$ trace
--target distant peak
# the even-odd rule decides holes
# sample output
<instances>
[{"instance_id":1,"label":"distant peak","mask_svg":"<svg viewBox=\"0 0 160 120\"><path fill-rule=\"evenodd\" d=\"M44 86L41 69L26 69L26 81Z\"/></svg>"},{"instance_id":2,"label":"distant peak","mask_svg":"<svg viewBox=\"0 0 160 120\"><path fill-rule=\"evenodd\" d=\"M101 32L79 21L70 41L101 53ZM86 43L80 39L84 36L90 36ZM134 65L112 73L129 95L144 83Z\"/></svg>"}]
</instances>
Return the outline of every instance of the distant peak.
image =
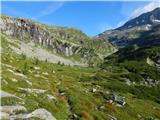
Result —
<instances>
[{"instance_id":1,"label":"distant peak","mask_svg":"<svg viewBox=\"0 0 160 120\"><path fill-rule=\"evenodd\" d=\"M122 26L118 28L117 29L117 30L121 30L130 28L137 27L144 25L150 24L151 25L160 21L160 7L156 8L153 10L149 12L144 13L137 17L132 19L127 22Z\"/></svg>"}]
</instances>

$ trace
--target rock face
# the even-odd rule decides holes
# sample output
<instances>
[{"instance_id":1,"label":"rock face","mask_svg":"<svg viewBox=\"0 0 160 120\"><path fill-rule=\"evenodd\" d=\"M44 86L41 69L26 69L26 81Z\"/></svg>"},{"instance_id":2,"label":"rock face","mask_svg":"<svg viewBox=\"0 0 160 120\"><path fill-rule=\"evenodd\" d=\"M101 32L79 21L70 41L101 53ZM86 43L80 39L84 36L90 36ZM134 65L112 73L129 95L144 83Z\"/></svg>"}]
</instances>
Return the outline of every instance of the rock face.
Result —
<instances>
[{"instance_id":1,"label":"rock face","mask_svg":"<svg viewBox=\"0 0 160 120\"><path fill-rule=\"evenodd\" d=\"M20 42L19 46L18 47L12 46L11 49L18 54L22 55L23 54L30 58L38 58L38 60L50 62L48 63L56 63L60 62L66 65L74 65L85 66L85 64L83 64L77 61L73 61L69 59L64 58L60 56L58 56L47 51L48 50L43 49L40 47L35 47L35 44L32 45L32 43L28 43Z\"/></svg>"},{"instance_id":2,"label":"rock face","mask_svg":"<svg viewBox=\"0 0 160 120\"><path fill-rule=\"evenodd\" d=\"M3 16L2 15L0 24L1 30L2 33L17 39L21 41L28 42L26 43L32 42L36 45L41 46L55 53L65 56L71 56L77 54L81 55L80 59L81 58L85 58L90 61L90 57L97 56L100 58L103 55L107 55L115 51L115 48L109 43L108 43L101 39L91 38L86 35L82 32L76 29L70 28L51 26L50 26L43 24L38 23L28 19L17 18L5 16Z\"/></svg>"},{"instance_id":3,"label":"rock face","mask_svg":"<svg viewBox=\"0 0 160 120\"><path fill-rule=\"evenodd\" d=\"M66 38L72 39L70 38L74 39L74 37L82 37L79 35L80 36L76 35L75 36L73 35L64 33L63 29L61 27L62 31L58 30L59 31L54 30L54 29L60 29L56 27L51 29L53 29L53 30L51 30L45 25L41 25L30 20L24 19L20 19L9 17L2 17L1 24L0 24L2 32L3 33L8 34L6 35L12 36L21 40L24 41L30 40L39 45L45 46L46 47L54 51L54 52L68 56L79 51L79 47L75 45L71 45L70 43L63 43L62 41L58 40L59 38L68 39ZM82 38L82 42L83 40L85 38Z\"/></svg>"},{"instance_id":4,"label":"rock face","mask_svg":"<svg viewBox=\"0 0 160 120\"><path fill-rule=\"evenodd\" d=\"M110 30L105 31L97 36L98 38L102 38L105 39L113 44L114 44L121 48L121 47L125 47L129 45L138 44L142 45L144 44L148 44L152 43L156 44L160 44L159 40L159 36L158 38L153 36L157 32L153 32L155 28L156 30L154 31L159 31L156 29L160 28L160 8L156 8L156 9L150 12L145 13L127 22L122 26L116 29ZM150 34L149 39L150 40L146 40L146 35L147 35ZM153 43L153 39L153 38L155 39Z\"/></svg>"}]
</instances>

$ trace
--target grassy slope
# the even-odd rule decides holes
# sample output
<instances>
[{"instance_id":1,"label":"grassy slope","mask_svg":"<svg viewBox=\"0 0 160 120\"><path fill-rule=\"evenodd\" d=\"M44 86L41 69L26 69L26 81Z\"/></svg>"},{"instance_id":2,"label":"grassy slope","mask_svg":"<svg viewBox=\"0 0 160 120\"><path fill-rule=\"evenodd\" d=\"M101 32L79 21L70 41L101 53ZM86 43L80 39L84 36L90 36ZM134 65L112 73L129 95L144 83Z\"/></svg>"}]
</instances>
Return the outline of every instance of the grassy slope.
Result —
<instances>
[{"instance_id":1,"label":"grassy slope","mask_svg":"<svg viewBox=\"0 0 160 120\"><path fill-rule=\"evenodd\" d=\"M155 79L160 80L160 69L156 67L156 59L160 54L160 47L158 46L147 46L138 48L137 46L132 46L130 47L129 47L122 49L118 52L112 55L107 58L105 64L103 64L104 69L105 68L107 64L112 64L123 67L124 68L128 70L129 72L141 75L143 78L148 76L149 77ZM148 64L147 59L151 59L149 60L153 62Z\"/></svg>"},{"instance_id":2,"label":"grassy slope","mask_svg":"<svg viewBox=\"0 0 160 120\"><path fill-rule=\"evenodd\" d=\"M33 111L37 108L45 108L51 112L58 120L64 120L71 116L70 115L74 113L79 116L79 120L106 120L108 114L114 115L120 120L134 120L138 119L138 114L143 118L149 119L151 117L160 119L160 104L157 103L150 99L144 99L139 97L126 90L132 89L132 86L127 86L124 82L118 81L120 79L116 77L122 74L126 74L129 72L126 70L122 70L118 67L114 69L106 70L100 70L97 68L90 68L74 67L52 64L44 62L26 58L22 55L18 55L12 52L8 46L9 44L16 45L6 40L6 38L2 36L2 63L10 65L15 68L9 68L5 66L2 66L2 90L12 93L24 99L24 101L10 100L10 98L6 99L2 99L2 104L13 104L17 103L24 105L29 111ZM118 107L114 104L110 104L106 102L105 96L99 93L95 93L91 92L93 88L96 88L96 84L100 86L99 91L106 91L108 90L116 92L126 97L127 104L123 107ZM46 93L55 96L57 100L48 100L46 94L32 94L24 92L17 90L17 87L30 88L45 89L49 90ZM11 69L16 72L17 71L26 75L28 80L33 83L32 86L28 85L22 78L11 73L6 69ZM103 110L95 109L103 105L106 108ZM11 81L11 78L17 78L18 82ZM34 66L40 67L40 70L33 69ZM43 75L42 72L47 72L49 75ZM35 77L35 74L39 74L41 77ZM61 91L65 93L64 95L60 95ZM7 80L8 84L5 83ZM116 89L119 87L120 90ZM46 79L43 78L46 77Z\"/></svg>"}]
</instances>

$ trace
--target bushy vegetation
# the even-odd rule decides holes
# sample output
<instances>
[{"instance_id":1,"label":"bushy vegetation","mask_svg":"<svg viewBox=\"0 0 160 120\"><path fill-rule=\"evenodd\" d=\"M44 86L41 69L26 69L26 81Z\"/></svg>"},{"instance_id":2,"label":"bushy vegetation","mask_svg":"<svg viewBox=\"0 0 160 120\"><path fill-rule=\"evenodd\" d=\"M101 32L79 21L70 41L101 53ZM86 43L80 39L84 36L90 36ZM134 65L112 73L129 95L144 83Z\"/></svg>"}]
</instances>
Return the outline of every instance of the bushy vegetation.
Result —
<instances>
[{"instance_id":1,"label":"bushy vegetation","mask_svg":"<svg viewBox=\"0 0 160 120\"><path fill-rule=\"evenodd\" d=\"M115 82L111 84L107 85L109 84L107 82L106 86L104 82L103 85L105 88L119 92L125 93L125 92L129 93L134 94L137 98L146 99L152 100L158 103L159 103L159 98L160 96L156 93L160 92L159 84L154 87L146 86L145 84L141 84L148 78L150 78L157 81L160 81L160 70L156 65L152 65L148 64L146 59L149 58L155 61L155 58L160 55L160 47L158 46L154 46L140 47L140 48L137 46L129 46L131 47L124 48L122 49L118 52L110 56L105 59L105 63L101 65L101 68L108 71L108 70L112 69L113 71L117 71L118 67L120 71L111 73L120 73L118 74L113 75L118 77L113 77L116 79L122 82ZM131 86L126 85L124 80L122 79L128 79L132 84L134 81L134 84L129 85ZM100 76L99 79L101 79Z\"/></svg>"}]
</instances>

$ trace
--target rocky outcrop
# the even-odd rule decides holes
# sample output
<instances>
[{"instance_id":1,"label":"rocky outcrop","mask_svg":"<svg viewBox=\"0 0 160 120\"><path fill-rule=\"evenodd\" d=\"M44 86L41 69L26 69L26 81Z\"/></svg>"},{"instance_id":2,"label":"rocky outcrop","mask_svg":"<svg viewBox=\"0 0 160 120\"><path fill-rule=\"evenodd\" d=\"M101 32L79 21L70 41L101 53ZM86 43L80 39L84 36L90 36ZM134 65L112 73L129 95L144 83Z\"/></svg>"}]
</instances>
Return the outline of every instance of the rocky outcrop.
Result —
<instances>
[{"instance_id":1,"label":"rocky outcrop","mask_svg":"<svg viewBox=\"0 0 160 120\"><path fill-rule=\"evenodd\" d=\"M8 119L12 120L21 119L27 119L38 118L44 120L56 120L56 119L50 112L45 109L42 108L34 110L33 112L29 113L27 113L27 109L23 106L19 105L13 105L11 106L2 106L1 109L1 113L0 111L1 115L1 119Z\"/></svg>"},{"instance_id":2,"label":"rocky outcrop","mask_svg":"<svg viewBox=\"0 0 160 120\"><path fill-rule=\"evenodd\" d=\"M2 33L6 33L5 34L16 38L21 40L22 41L31 41L37 44L37 45L41 45L48 48L49 49L56 53L64 55L69 56L79 51L79 46L81 45L75 44L75 45L68 42L62 41L65 40L69 39L79 38L82 36L80 35L75 35L69 34L64 32L63 28L53 27L52 29L46 25L39 24L28 19L21 19L10 17L2 16L2 18L0 24Z\"/></svg>"},{"instance_id":3,"label":"rocky outcrop","mask_svg":"<svg viewBox=\"0 0 160 120\"><path fill-rule=\"evenodd\" d=\"M50 112L43 108L36 109L32 112L28 112L27 108L21 105L20 106L18 102L17 104L10 105L6 104L1 106L0 109L0 119L14 120L21 119L28 119L37 118L45 120L56 120L56 119ZM4 91L0 91L0 97L3 98L16 98L23 101L23 99L12 94ZM38 94L46 92L44 90L36 89L22 89L27 92L34 93ZM53 96L48 94L47 97L49 97L48 99L52 100L53 99L57 99Z\"/></svg>"},{"instance_id":4,"label":"rocky outcrop","mask_svg":"<svg viewBox=\"0 0 160 120\"><path fill-rule=\"evenodd\" d=\"M124 106L126 104L125 97L123 97L117 94L112 92L107 91L103 93L105 97L110 103L114 102L117 103L117 106Z\"/></svg>"},{"instance_id":5,"label":"rocky outcrop","mask_svg":"<svg viewBox=\"0 0 160 120\"><path fill-rule=\"evenodd\" d=\"M123 106L127 103L126 102L124 98L125 97L120 96L116 94L112 94L111 97L112 100Z\"/></svg>"},{"instance_id":6,"label":"rocky outcrop","mask_svg":"<svg viewBox=\"0 0 160 120\"><path fill-rule=\"evenodd\" d=\"M34 117L39 118L45 120L56 120L56 118L52 116L52 114L45 109L41 108L39 109L37 109L31 113L26 116L29 118Z\"/></svg>"}]
</instances>

